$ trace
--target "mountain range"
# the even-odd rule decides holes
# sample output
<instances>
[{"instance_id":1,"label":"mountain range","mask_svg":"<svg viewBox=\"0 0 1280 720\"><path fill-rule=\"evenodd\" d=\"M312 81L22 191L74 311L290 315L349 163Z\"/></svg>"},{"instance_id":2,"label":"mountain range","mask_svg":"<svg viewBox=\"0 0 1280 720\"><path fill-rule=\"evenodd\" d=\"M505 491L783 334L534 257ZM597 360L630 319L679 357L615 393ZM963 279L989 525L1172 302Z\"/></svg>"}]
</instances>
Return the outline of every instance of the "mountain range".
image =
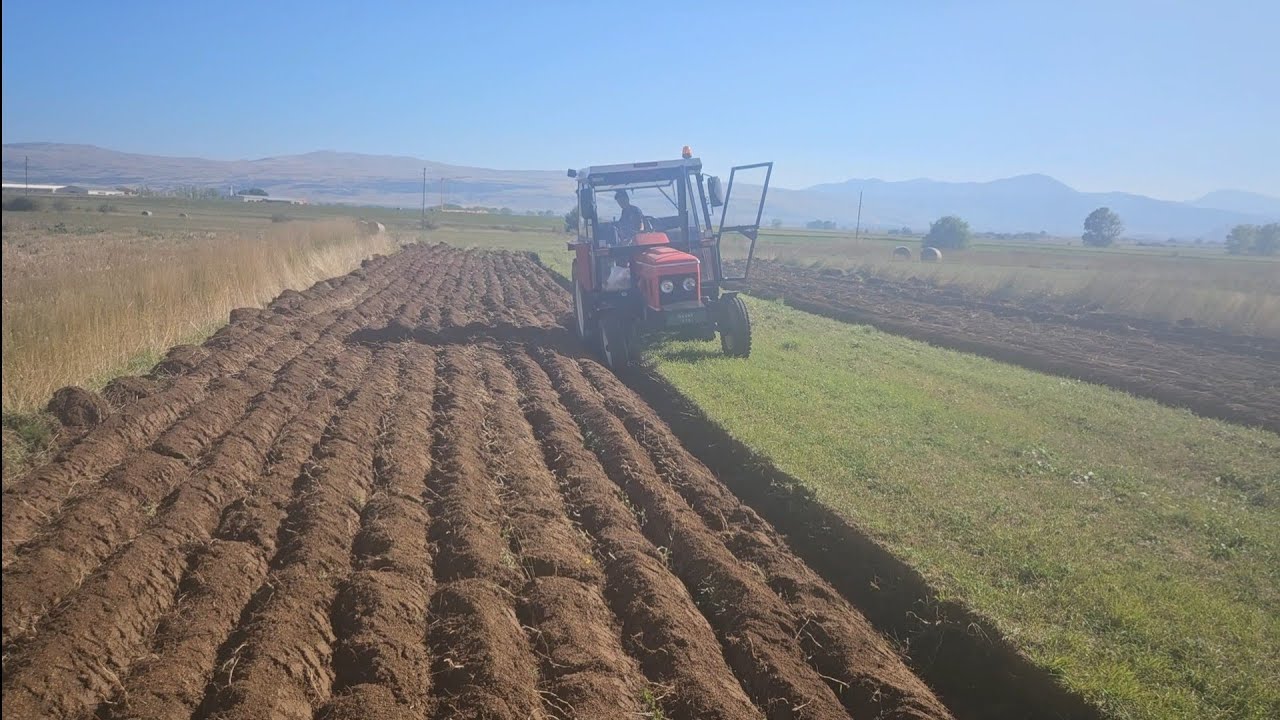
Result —
<instances>
[{"instance_id":1,"label":"mountain range","mask_svg":"<svg viewBox=\"0 0 1280 720\"><path fill-rule=\"evenodd\" d=\"M145 185L157 189L189 184L233 190L257 186L276 196L304 198L311 202L418 207L422 200L424 167L427 175L427 205L439 203L442 188L448 202L526 210L565 209L572 204L573 183L563 171L490 169L452 165L413 158L325 151L296 155L229 161L124 153L89 145L49 143L19 143L3 145L2 171L6 182L21 181L26 159L32 183L63 183L100 187ZM1056 235L1078 235L1085 216L1097 207L1108 206L1123 218L1128 236L1221 239L1234 224L1280 221L1280 198L1234 190L1215 191L1190 202L1164 201L1136 194L1080 192L1046 175L1030 174L984 182L896 181L857 179L799 189L770 188L764 217L798 225L819 218L852 227L858 218L858 192L862 192L862 227L874 229L909 227L920 232L941 215L954 214L965 218L975 230L997 232L1046 232Z\"/></svg>"}]
</instances>

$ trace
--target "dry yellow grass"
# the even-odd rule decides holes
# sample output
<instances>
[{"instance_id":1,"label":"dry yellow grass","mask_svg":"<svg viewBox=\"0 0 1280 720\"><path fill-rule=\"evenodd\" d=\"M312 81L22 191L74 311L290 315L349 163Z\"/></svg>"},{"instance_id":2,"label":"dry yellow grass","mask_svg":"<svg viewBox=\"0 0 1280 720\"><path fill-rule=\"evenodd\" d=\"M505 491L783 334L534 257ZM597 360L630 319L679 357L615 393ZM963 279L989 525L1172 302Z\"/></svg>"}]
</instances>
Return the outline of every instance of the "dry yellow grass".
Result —
<instances>
[{"instance_id":1,"label":"dry yellow grass","mask_svg":"<svg viewBox=\"0 0 1280 720\"><path fill-rule=\"evenodd\" d=\"M317 281L350 271L369 255L390 252L394 242L386 235L361 235L352 220L278 223L262 229L233 232L127 229L104 232L66 230L10 218L6 212L3 247L3 406L6 413L30 411L42 407L54 390L68 384L96 386L123 372L142 370L173 344L199 340L226 322L228 312L235 307L261 305L285 289L302 289Z\"/></svg>"}]
</instances>

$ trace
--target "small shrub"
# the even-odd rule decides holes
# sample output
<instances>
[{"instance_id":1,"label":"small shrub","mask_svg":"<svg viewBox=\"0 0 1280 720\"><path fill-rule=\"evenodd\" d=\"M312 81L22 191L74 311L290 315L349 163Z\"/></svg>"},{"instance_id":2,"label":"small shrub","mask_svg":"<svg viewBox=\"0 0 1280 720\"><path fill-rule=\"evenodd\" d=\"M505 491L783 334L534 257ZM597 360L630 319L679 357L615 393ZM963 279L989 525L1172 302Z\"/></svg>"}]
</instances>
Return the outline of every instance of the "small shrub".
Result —
<instances>
[{"instance_id":1,"label":"small shrub","mask_svg":"<svg viewBox=\"0 0 1280 720\"><path fill-rule=\"evenodd\" d=\"M42 205L38 199L32 198L25 196L19 196L6 201L3 206L5 210L25 212L32 211L38 211L42 209Z\"/></svg>"},{"instance_id":2,"label":"small shrub","mask_svg":"<svg viewBox=\"0 0 1280 720\"><path fill-rule=\"evenodd\" d=\"M113 204L107 203L102 203L98 208L98 212L103 213L111 213L116 211L118 209Z\"/></svg>"}]
</instances>

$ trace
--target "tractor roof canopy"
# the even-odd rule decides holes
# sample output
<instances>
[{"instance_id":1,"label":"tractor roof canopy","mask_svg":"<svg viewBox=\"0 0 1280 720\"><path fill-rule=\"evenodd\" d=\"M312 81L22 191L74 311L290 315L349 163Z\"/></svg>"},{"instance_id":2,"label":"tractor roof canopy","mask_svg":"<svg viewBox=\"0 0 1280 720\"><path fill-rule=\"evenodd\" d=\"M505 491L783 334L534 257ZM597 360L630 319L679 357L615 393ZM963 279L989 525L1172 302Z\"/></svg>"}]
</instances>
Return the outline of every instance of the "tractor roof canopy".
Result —
<instances>
[{"instance_id":1,"label":"tractor roof canopy","mask_svg":"<svg viewBox=\"0 0 1280 720\"><path fill-rule=\"evenodd\" d=\"M675 160L632 163L589 167L578 171L576 176L580 186L589 186L597 189L607 187L675 180L686 176L691 173L699 173L702 169L702 162L697 158Z\"/></svg>"}]
</instances>

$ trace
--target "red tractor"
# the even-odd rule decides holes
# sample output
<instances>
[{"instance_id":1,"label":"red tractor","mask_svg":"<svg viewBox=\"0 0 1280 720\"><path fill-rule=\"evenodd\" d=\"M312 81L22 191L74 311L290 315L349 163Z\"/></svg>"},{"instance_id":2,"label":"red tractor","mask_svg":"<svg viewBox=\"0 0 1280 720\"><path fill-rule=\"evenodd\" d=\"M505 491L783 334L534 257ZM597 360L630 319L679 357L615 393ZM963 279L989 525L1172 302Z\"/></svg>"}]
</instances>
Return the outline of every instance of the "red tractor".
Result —
<instances>
[{"instance_id":1,"label":"red tractor","mask_svg":"<svg viewBox=\"0 0 1280 720\"><path fill-rule=\"evenodd\" d=\"M720 179L702 173L702 164L686 147L679 160L596 166L567 173L577 179L578 223L576 240L567 245L575 254L572 272L577 335L597 348L611 369L624 369L637 359L640 333L666 331L712 341L719 332L723 352L730 357L748 357L751 347L751 328L746 306L736 292L724 290L724 282L744 280L749 272L772 168L772 162L733 167L723 196ZM735 252L742 256L741 275L727 275L722 250L722 238L733 238ZM745 184L734 212L731 208L735 177L762 176L763 184ZM610 204L616 202L621 214L611 220L604 217ZM642 203L658 209L650 216L635 204L639 195ZM712 208L721 208L719 227L712 229Z\"/></svg>"}]
</instances>

